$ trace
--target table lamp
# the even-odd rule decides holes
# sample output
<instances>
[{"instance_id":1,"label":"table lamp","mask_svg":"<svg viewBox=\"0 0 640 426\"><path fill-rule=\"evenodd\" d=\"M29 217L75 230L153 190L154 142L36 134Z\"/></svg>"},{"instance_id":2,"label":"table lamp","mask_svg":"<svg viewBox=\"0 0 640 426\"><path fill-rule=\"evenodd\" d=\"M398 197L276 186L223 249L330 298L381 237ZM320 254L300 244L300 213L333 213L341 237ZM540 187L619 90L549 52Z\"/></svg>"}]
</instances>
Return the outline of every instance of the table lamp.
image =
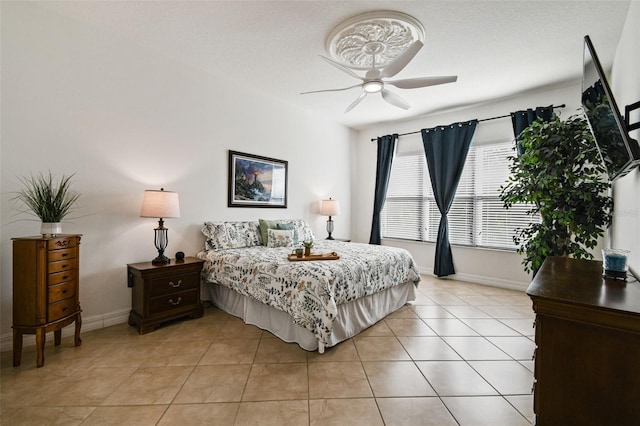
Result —
<instances>
[{"instance_id":1,"label":"table lamp","mask_svg":"<svg viewBox=\"0 0 640 426\"><path fill-rule=\"evenodd\" d=\"M335 216L339 214L339 201L330 198L327 200L322 200L320 210L320 214L324 215L329 217L327 223L327 229L328 235L327 240L333 240L332 233L334 229L334 223L332 220L332 216Z\"/></svg>"},{"instance_id":2,"label":"table lamp","mask_svg":"<svg viewBox=\"0 0 640 426\"><path fill-rule=\"evenodd\" d=\"M180 211L178 193L170 191L166 191L162 188L159 190L145 190L143 200L140 216L142 217L159 218L159 223L157 228L155 228L155 246L158 251L158 256L152 260L152 264L157 265L161 265L170 263L170 259L163 254L168 244L168 228L164 227L164 218L175 218L180 217Z\"/></svg>"}]
</instances>

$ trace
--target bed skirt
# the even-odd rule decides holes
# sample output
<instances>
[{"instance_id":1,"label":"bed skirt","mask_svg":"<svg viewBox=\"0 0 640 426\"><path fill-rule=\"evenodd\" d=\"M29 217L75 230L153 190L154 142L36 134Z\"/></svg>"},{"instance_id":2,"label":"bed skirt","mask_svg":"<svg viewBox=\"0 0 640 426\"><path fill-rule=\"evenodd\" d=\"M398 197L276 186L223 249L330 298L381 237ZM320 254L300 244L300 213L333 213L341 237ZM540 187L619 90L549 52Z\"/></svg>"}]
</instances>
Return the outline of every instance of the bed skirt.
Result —
<instances>
[{"instance_id":1,"label":"bed skirt","mask_svg":"<svg viewBox=\"0 0 640 426\"><path fill-rule=\"evenodd\" d=\"M334 325L329 344L325 345L318 341L312 332L295 324L287 313L235 292L224 286L212 283L204 283L202 298L209 301L222 310L234 316L241 318L245 323L254 325L273 334L282 340L289 343L296 343L305 350L323 353L325 348L335 345L354 336L403 306L408 302L415 299L415 282L407 282L344 304L338 305L338 313Z\"/></svg>"}]
</instances>

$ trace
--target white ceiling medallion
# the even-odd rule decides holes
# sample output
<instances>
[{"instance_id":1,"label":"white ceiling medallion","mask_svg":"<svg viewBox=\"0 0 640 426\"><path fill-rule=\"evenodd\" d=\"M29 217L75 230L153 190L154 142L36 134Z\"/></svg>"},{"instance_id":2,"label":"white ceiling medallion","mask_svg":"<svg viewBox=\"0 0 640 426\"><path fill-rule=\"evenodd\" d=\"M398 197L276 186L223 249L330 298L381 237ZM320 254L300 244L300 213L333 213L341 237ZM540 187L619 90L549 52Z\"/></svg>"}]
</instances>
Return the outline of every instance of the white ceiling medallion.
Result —
<instances>
[{"instance_id":1,"label":"white ceiling medallion","mask_svg":"<svg viewBox=\"0 0 640 426\"><path fill-rule=\"evenodd\" d=\"M418 40L424 42L425 33L422 24L416 19L403 13L392 11L374 11L355 16L342 22L331 31L326 40L326 50L332 58L350 68L364 70L389 64L401 54L413 43Z\"/></svg>"}]
</instances>

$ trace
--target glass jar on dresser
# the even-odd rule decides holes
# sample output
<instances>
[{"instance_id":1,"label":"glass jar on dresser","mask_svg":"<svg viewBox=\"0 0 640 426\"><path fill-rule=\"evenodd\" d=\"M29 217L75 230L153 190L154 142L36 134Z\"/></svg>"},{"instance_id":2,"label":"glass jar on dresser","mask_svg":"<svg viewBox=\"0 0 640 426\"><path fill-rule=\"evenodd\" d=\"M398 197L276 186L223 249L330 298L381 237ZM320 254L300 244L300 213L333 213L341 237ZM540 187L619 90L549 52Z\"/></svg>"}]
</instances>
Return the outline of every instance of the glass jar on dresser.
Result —
<instances>
[{"instance_id":1,"label":"glass jar on dresser","mask_svg":"<svg viewBox=\"0 0 640 426\"><path fill-rule=\"evenodd\" d=\"M42 236L13 238L13 366L19 366L21 362L23 334L35 334L37 350L36 366L41 368L44 364L44 347L47 333L53 331L55 345L61 344L61 332L63 328L75 322L75 333L74 342L75 346L80 346L81 310L79 300L79 260L81 235L77 234L70 235Z\"/></svg>"}]
</instances>

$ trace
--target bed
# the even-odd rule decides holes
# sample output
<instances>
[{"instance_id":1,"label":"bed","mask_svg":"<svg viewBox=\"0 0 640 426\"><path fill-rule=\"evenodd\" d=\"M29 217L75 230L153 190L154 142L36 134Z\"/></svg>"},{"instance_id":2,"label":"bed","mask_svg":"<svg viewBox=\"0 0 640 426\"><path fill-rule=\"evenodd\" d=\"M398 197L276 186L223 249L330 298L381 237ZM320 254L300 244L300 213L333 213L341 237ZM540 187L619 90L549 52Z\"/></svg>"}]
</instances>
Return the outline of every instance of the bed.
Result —
<instances>
[{"instance_id":1,"label":"bed","mask_svg":"<svg viewBox=\"0 0 640 426\"><path fill-rule=\"evenodd\" d=\"M316 240L308 224L303 220L289 220L271 221L260 220L256 222L205 222L202 231L206 238L205 247L197 256L204 260L202 298L210 301L219 308L252 324L269 331L286 342L295 342L305 350L322 352L326 349L357 334L415 298L415 288L420 279L416 264L408 251L398 248L338 241ZM335 252L340 259L316 261L290 261L288 257L294 248L309 240L314 240L313 253L319 254Z\"/></svg>"}]
</instances>

